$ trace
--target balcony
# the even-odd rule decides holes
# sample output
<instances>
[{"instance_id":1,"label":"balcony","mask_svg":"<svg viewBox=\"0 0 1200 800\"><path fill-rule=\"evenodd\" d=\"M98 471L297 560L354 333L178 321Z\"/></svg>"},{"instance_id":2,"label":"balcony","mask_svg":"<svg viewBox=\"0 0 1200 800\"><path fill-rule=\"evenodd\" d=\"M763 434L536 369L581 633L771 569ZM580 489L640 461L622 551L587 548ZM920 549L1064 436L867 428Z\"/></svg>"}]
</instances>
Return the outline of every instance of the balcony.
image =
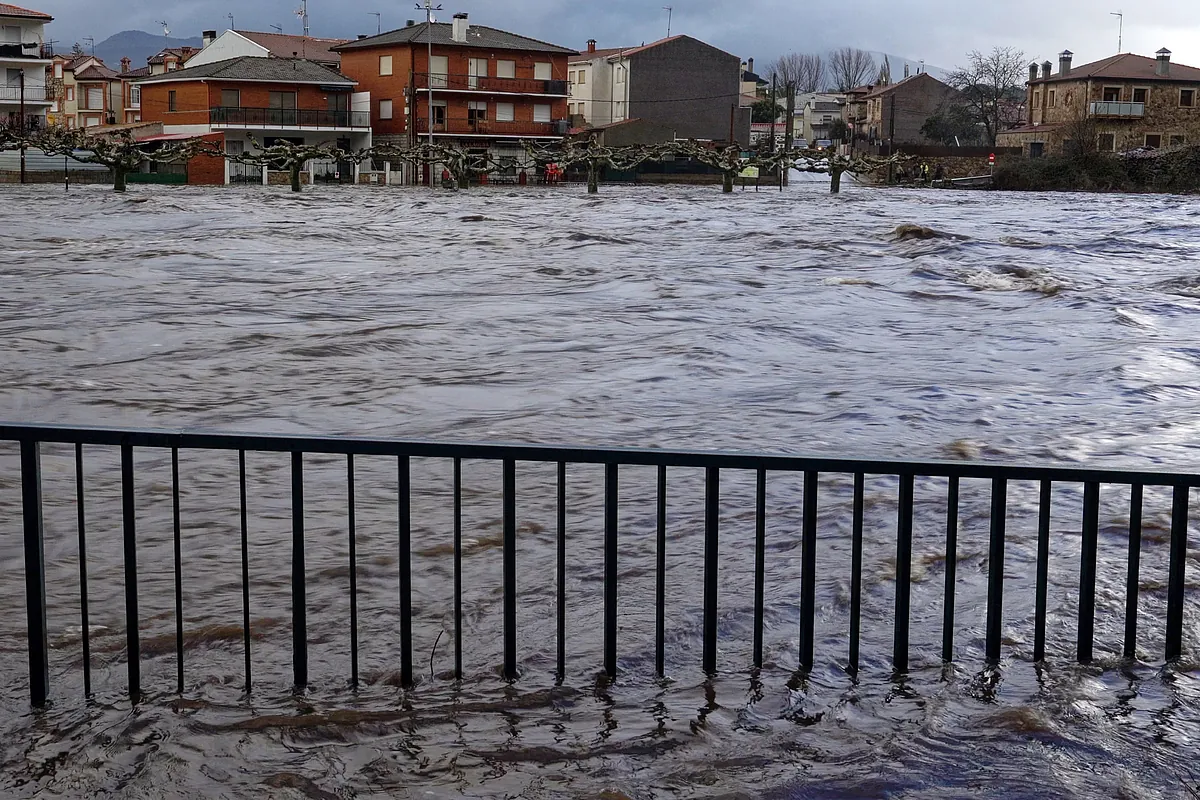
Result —
<instances>
[{"instance_id":1,"label":"balcony","mask_svg":"<svg viewBox=\"0 0 1200 800\"><path fill-rule=\"evenodd\" d=\"M0 59L42 60L43 61L48 60L41 47L35 44L31 47L27 47L21 43L0 43Z\"/></svg>"},{"instance_id":2,"label":"balcony","mask_svg":"<svg viewBox=\"0 0 1200 800\"><path fill-rule=\"evenodd\" d=\"M305 109L218 107L210 109L210 125L215 128L254 129L308 129L331 130L366 130L370 128L370 113L363 111L334 111L323 109Z\"/></svg>"},{"instance_id":3,"label":"balcony","mask_svg":"<svg viewBox=\"0 0 1200 800\"><path fill-rule=\"evenodd\" d=\"M555 80L504 78L480 76L415 73L414 78L415 87L418 91L432 89L436 91L448 91L477 92L495 94L555 96L560 97L570 97L569 85L566 80Z\"/></svg>"},{"instance_id":4,"label":"balcony","mask_svg":"<svg viewBox=\"0 0 1200 800\"><path fill-rule=\"evenodd\" d=\"M1121 102L1105 101L1103 102L1092 102L1089 106L1089 114L1094 117L1137 119L1144 117L1145 109L1145 104L1140 102Z\"/></svg>"},{"instance_id":5,"label":"balcony","mask_svg":"<svg viewBox=\"0 0 1200 800\"><path fill-rule=\"evenodd\" d=\"M46 87L42 85L27 85L24 89L24 102L40 103L45 102L52 102L52 98L48 97ZM22 98L21 88L15 84L11 86L0 86L0 102L8 102L19 103Z\"/></svg>"},{"instance_id":6,"label":"balcony","mask_svg":"<svg viewBox=\"0 0 1200 800\"><path fill-rule=\"evenodd\" d=\"M565 135L569 126L567 121L549 122L476 120L459 118L450 118L449 120L437 121L434 126L434 135L473 136L492 138L560 138ZM429 134L428 118L417 118L413 129L418 134Z\"/></svg>"}]
</instances>

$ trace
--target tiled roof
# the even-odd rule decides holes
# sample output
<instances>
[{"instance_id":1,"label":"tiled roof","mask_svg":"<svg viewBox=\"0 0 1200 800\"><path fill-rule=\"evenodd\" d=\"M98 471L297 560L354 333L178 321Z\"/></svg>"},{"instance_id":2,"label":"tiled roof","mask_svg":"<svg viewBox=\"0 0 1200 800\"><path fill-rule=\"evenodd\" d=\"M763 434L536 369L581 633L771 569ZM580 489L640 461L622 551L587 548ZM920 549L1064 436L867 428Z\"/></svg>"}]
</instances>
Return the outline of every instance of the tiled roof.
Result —
<instances>
[{"instance_id":1,"label":"tiled roof","mask_svg":"<svg viewBox=\"0 0 1200 800\"><path fill-rule=\"evenodd\" d=\"M428 24L423 22L415 25L335 46L333 50L338 52L397 44L428 44L432 35L432 43L436 45L479 47L492 49L530 51L575 55L577 51L486 26L471 24L468 29L466 42L455 42L452 38L452 25L448 23L433 23L431 33L427 33Z\"/></svg>"},{"instance_id":2,"label":"tiled roof","mask_svg":"<svg viewBox=\"0 0 1200 800\"><path fill-rule=\"evenodd\" d=\"M234 58L170 72L141 79L137 83L167 82L204 79L217 80L272 81L284 83L311 83L353 86L356 82L336 71L309 60L242 56Z\"/></svg>"},{"instance_id":3,"label":"tiled roof","mask_svg":"<svg viewBox=\"0 0 1200 800\"><path fill-rule=\"evenodd\" d=\"M89 66L82 70L75 72L75 77L77 81L82 80L115 80L119 79L119 74L102 63L97 62Z\"/></svg>"},{"instance_id":4,"label":"tiled roof","mask_svg":"<svg viewBox=\"0 0 1200 800\"><path fill-rule=\"evenodd\" d=\"M17 6L5 3L0 3L0 16L15 17L38 19L45 21L52 21L53 17L42 12L27 9Z\"/></svg>"},{"instance_id":5,"label":"tiled roof","mask_svg":"<svg viewBox=\"0 0 1200 800\"><path fill-rule=\"evenodd\" d=\"M642 52L658 46L668 42L675 41L684 38L684 35L676 35L674 36L665 38L651 43L647 45L642 45L633 49L625 51L623 55L627 56Z\"/></svg>"},{"instance_id":6,"label":"tiled roof","mask_svg":"<svg viewBox=\"0 0 1200 800\"><path fill-rule=\"evenodd\" d=\"M169 48L165 49L148 59L148 64L161 64L165 63L165 56L169 54L177 56L181 61L185 61L193 55L199 52L201 48L197 48L189 46L184 46L177 48Z\"/></svg>"},{"instance_id":7,"label":"tiled roof","mask_svg":"<svg viewBox=\"0 0 1200 800\"><path fill-rule=\"evenodd\" d=\"M635 47L631 47L598 49L590 52L582 52L569 58L569 63L575 63L588 61L599 58L604 58L633 50Z\"/></svg>"},{"instance_id":8,"label":"tiled roof","mask_svg":"<svg viewBox=\"0 0 1200 800\"><path fill-rule=\"evenodd\" d=\"M146 66L137 69L131 70L120 75L121 78L126 79L130 79L148 76L151 74L150 67Z\"/></svg>"},{"instance_id":9,"label":"tiled roof","mask_svg":"<svg viewBox=\"0 0 1200 800\"><path fill-rule=\"evenodd\" d=\"M318 38L274 33L267 33L237 30L236 33L267 49L273 56L285 58L299 57L318 62L340 64L340 55L329 48L348 42L350 40Z\"/></svg>"},{"instance_id":10,"label":"tiled roof","mask_svg":"<svg viewBox=\"0 0 1200 800\"><path fill-rule=\"evenodd\" d=\"M1200 69L1177 63L1170 63L1169 76L1160 76L1156 73L1157 59L1133 54L1120 54L1105 59L1076 67L1072 66L1067 76L1056 74L1047 79L1040 78L1032 83L1043 83L1090 78L1105 78L1117 80L1159 81L1183 81L1200 82Z\"/></svg>"},{"instance_id":11,"label":"tiled roof","mask_svg":"<svg viewBox=\"0 0 1200 800\"><path fill-rule=\"evenodd\" d=\"M878 86L862 98L873 98L889 94L901 87L908 87L915 81L923 79L934 81L936 83L944 83L934 78L928 73L919 73L893 83Z\"/></svg>"}]
</instances>

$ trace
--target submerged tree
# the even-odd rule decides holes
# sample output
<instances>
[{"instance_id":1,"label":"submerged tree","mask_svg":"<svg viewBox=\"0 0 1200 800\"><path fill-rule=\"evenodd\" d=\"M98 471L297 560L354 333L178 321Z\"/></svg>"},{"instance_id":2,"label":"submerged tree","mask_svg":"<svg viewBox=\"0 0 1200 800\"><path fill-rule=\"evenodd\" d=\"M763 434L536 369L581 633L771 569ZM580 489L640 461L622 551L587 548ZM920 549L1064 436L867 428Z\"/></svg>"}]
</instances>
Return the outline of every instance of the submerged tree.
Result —
<instances>
[{"instance_id":1,"label":"submerged tree","mask_svg":"<svg viewBox=\"0 0 1200 800\"><path fill-rule=\"evenodd\" d=\"M138 142L128 130L110 134L91 134L85 129L68 129L56 126L41 130L29 140L28 146L42 151L47 155L62 155L80 163L100 164L108 168L113 174L115 192L124 192L127 188L127 174L140 170L144 162L173 163L188 160L204 152L204 145L197 139L161 146Z\"/></svg>"},{"instance_id":2,"label":"submerged tree","mask_svg":"<svg viewBox=\"0 0 1200 800\"><path fill-rule=\"evenodd\" d=\"M290 187L293 192L302 192L301 175L306 163L312 160L344 160L349 155L328 142L313 144L304 144L278 139L268 146L263 146L252 136L247 136L252 148L240 154L226 154L214 148L210 148L209 155L224 157L235 162L288 172Z\"/></svg>"}]
</instances>

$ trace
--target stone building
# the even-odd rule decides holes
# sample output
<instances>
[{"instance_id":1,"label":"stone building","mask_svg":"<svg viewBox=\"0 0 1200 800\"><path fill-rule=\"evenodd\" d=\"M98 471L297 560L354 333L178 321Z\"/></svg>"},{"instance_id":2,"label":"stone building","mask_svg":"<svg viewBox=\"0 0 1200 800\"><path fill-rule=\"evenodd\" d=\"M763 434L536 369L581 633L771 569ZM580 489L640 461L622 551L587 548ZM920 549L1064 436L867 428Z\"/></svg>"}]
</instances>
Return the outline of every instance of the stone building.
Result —
<instances>
[{"instance_id":1,"label":"stone building","mask_svg":"<svg viewBox=\"0 0 1200 800\"><path fill-rule=\"evenodd\" d=\"M957 90L923 72L892 84L878 86L854 102L865 104L866 113L864 122L855 124L858 129L865 129L868 140L873 144L932 144L920 131L927 120L946 105L957 100L961 96Z\"/></svg>"},{"instance_id":2,"label":"stone building","mask_svg":"<svg viewBox=\"0 0 1200 800\"><path fill-rule=\"evenodd\" d=\"M1153 58L1132 54L1122 54L1073 68L1071 51L1060 53L1058 73L1051 73L1052 63L1031 64L1026 92L1031 124L1000 134L997 146L1020 147L1031 157L1062 152L1083 137L1090 141L1083 148L1113 153L1144 147L1155 148L1200 142L1200 69L1171 62L1171 52L1164 48Z\"/></svg>"}]
</instances>

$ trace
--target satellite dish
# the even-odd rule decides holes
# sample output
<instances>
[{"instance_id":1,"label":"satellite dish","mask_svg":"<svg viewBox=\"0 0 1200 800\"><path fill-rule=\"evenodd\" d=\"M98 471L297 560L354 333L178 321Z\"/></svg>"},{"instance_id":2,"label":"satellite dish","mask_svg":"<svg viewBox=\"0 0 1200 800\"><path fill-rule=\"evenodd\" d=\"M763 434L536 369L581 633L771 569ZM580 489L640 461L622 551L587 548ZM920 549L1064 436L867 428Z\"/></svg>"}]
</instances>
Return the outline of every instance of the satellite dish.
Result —
<instances>
[{"instance_id":1,"label":"satellite dish","mask_svg":"<svg viewBox=\"0 0 1200 800\"><path fill-rule=\"evenodd\" d=\"M169 28L164 26L163 31L165 36L169 36L171 32Z\"/></svg>"}]
</instances>

